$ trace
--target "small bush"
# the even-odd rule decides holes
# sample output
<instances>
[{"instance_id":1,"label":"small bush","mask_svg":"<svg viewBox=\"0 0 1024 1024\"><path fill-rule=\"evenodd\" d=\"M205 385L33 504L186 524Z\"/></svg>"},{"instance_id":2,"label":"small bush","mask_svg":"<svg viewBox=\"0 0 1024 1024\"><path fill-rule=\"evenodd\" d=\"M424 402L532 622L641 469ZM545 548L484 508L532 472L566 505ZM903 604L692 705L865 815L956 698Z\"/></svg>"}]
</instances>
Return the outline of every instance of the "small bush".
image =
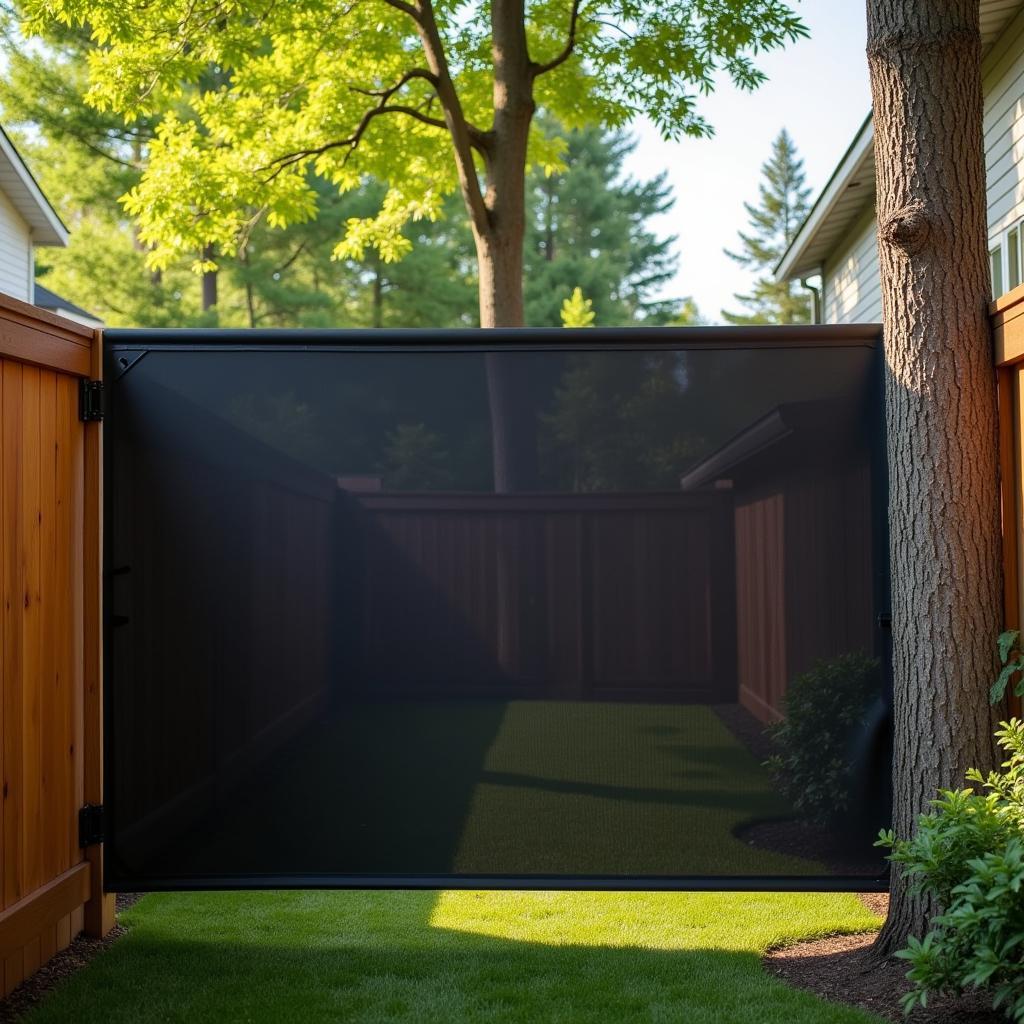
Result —
<instances>
[{"instance_id":1,"label":"small bush","mask_svg":"<svg viewBox=\"0 0 1024 1024\"><path fill-rule=\"evenodd\" d=\"M967 772L967 779L980 785L982 793L969 789L942 791L931 812L920 817L916 834L909 840L895 841L891 832L883 832L878 843L891 848L891 860L900 865L913 891L933 897L943 912L933 919L934 928L922 939L910 938L908 948L896 954L910 962L909 977L916 989L903 998L906 1011L925 1005L930 994L981 988L992 990L994 1008L1002 1008L1014 1021L1024 1021L1024 735L1024 723L1015 718L1002 724L995 736L1008 756L1001 769L984 776L976 770Z\"/></svg>"},{"instance_id":2,"label":"small bush","mask_svg":"<svg viewBox=\"0 0 1024 1024\"><path fill-rule=\"evenodd\" d=\"M852 785L851 747L854 735L863 725L868 707L879 692L879 662L863 654L849 653L817 664L812 670L794 678L789 687L784 702L785 719L768 730L775 752L766 765L780 789L798 812L809 821L828 827L842 819L849 807Z\"/></svg>"},{"instance_id":3,"label":"small bush","mask_svg":"<svg viewBox=\"0 0 1024 1024\"><path fill-rule=\"evenodd\" d=\"M1024 723L1015 718L1001 724L995 738L1007 756L1000 769L985 776L972 768L966 778L981 788L940 792L931 812L920 817L916 834L910 839L896 841L891 831L881 833L878 844L891 848L890 860L900 865L912 891L931 896L942 910L923 939L911 938L906 949L896 954L910 962L909 976L916 988L903 999L906 1011L925 1004L930 994L979 988L991 991L994 1005L1015 1021L1024 1022ZM1017 630L1001 634L997 645L1003 669L989 693L993 704L1001 700L1009 687L1018 696L1024 695L1024 658Z\"/></svg>"}]
</instances>

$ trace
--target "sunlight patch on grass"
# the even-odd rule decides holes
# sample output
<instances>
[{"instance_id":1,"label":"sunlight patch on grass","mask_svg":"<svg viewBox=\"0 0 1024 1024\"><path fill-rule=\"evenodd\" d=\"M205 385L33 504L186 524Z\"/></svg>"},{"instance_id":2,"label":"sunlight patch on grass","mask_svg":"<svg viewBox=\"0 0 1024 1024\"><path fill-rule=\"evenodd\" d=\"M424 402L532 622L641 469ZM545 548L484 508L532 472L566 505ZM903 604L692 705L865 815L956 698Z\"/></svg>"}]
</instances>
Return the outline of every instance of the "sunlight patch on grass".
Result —
<instances>
[{"instance_id":1,"label":"sunlight patch on grass","mask_svg":"<svg viewBox=\"0 0 1024 1024\"><path fill-rule=\"evenodd\" d=\"M869 1024L878 1018L788 988L764 972L759 953L773 943L831 932L863 930L879 923L853 896L821 894L674 894L486 892L308 892L159 894L146 897L123 917L130 933L57 989L29 1019L31 1024L155 1024L159 1022L215 1024L634 1024Z\"/></svg>"},{"instance_id":2,"label":"sunlight patch on grass","mask_svg":"<svg viewBox=\"0 0 1024 1024\"><path fill-rule=\"evenodd\" d=\"M838 932L864 931L877 927L880 922L853 894L745 893L481 892L448 891L440 893L429 920L431 927L517 942L598 947L673 950L717 949L760 952L791 939Z\"/></svg>"}]
</instances>

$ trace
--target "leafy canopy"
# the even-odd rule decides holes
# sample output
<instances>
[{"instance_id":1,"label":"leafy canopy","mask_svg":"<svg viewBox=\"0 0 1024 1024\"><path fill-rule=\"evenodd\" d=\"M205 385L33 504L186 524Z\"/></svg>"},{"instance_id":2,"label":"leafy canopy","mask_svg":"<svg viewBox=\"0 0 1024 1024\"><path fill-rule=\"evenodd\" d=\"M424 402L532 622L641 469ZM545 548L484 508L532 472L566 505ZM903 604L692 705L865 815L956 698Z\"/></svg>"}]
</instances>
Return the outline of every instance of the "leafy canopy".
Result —
<instances>
[{"instance_id":1,"label":"leafy canopy","mask_svg":"<svg viewBox=\"0 0 1024 1024\"><path fill-rule=\"evenodd\" d=\"M485 172L495 103L495 53L492 49L492 18L520 18L529 50L528 84L532 101L567 125L621 126L642 113L652 118L666 138L711 133L695 104L722 72L743 88L753 88L764 78L752 58L807 33L782 0L590 0L535 0L530 4L368 0L27 0L26 31L44 32L54 22L87 29L98 46L89 55L89 102L100 111L119 111L130 122L160 113L145 172L123 201L136 220L152 267L169 266L178 256L213 250L235 254L261 218L274 228L315 219L318 205L310 171L346 192L371 177L388 185L378 211L346 220L336 256L358 256L372 246L384 260L397 259L411 246L401 229L410 220L440 217L445 196L460 187L453 152L470 150L478 172ZM528 164L557 169L561 150L534 131Z\"/></svg>"}]
</instances>

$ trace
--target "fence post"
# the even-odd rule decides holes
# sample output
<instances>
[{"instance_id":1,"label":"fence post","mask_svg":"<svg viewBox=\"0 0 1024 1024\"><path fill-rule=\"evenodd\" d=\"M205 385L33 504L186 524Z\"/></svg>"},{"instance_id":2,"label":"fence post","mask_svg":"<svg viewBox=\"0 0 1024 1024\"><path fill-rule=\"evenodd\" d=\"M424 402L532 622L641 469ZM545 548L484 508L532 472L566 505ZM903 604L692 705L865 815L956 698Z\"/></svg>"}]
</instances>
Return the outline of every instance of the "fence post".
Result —
<instances>
[{"instance_id":1,"label":"fence post","mask_svg":"<svg viewBox=\"0 0 1024 1024\"><path fill-rule=\"evenodd\" d=\"M103 514L102 422L88 422L84 424L85 433L84 484L84 644L83 755L84 799L87 804L103 804L103 590L102 530ZM115 897L104 891L103 844L95 844L86 848L86 856L91 866L89 898L84 906L84 932L91 937L104 937L115 925ZM91 379L102 380L102 332L98 329L94 335L91 358Z\"/></svg>"}]
</instances>

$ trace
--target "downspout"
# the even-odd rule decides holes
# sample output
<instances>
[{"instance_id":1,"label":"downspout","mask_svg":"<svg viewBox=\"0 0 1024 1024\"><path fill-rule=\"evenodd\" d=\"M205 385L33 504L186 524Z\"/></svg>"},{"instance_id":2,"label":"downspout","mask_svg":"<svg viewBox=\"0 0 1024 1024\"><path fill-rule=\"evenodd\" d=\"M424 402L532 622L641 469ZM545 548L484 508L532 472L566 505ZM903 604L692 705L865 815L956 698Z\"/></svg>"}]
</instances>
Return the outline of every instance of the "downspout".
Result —
<instances>
[{"instance_id":1,"label":"downspout","mask_svg":"<svg viewBox=\"0 0 1024 1024\"><path fill-rule=\"evenodd\" d=\"M815 286L810 283L808 278L802 277L800 281L801 286L811 293L812 299L812 324L819 324L823 322L822 298L821 288ZM818 272L823 282L824 278L823 269Z\"/></svg>"}]
</instances>

